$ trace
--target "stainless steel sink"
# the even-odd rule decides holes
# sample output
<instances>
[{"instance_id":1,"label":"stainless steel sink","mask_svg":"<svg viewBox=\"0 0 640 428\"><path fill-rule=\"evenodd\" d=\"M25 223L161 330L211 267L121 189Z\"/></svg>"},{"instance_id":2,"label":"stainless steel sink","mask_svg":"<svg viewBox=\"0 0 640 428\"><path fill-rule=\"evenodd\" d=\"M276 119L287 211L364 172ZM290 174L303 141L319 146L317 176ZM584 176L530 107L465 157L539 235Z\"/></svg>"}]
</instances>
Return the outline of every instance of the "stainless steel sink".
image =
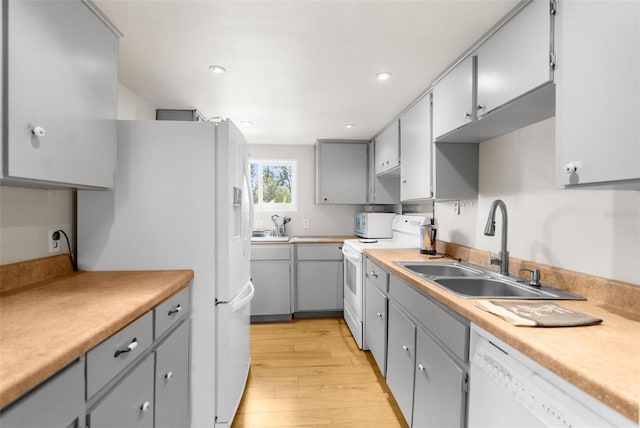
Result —
<instances>
[{"instance_id":1,"label":"stainless steel sink","mask_svg":"<svg viewBox=\"0 0 640 428\"><path fill-rule=\"evenodd\" d=\"M527 281L518 277L502 275L484 267L468 263L394 262L399 266L410 272L425 278L444 289L465 298L519 299L560 300L586 300L582 297L555 288L543 285L539 287L528 285Z\"/></svg>"}]
</instances>

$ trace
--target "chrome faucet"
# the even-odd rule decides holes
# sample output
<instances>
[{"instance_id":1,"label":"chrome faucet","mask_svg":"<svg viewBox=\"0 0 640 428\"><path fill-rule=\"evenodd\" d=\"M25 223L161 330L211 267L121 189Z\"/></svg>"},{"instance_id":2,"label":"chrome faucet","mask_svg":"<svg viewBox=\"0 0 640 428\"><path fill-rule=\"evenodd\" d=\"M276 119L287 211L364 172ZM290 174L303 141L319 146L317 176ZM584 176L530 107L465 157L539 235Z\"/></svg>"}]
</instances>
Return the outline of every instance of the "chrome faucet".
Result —
<instances>
[{"instance_id":1,"label":"chrome faucet","mask_svg":"<svg viewBox=\"0 0 640 428\"><path fill-rule=\"evenodd\" d=\"M499 207L501 212L502 218L501 250L499 254L499 258L490 257L488 262L492 265L499 265L500 269L499 273L503 275L509 275L509 257L507 249L507 235L508 219L506 205L502 200L497 199L493 201L489 211L487 222L484 231L484 235L489 236L495 236L495 216L497 208Z\"/></svg>"}]
</instances>

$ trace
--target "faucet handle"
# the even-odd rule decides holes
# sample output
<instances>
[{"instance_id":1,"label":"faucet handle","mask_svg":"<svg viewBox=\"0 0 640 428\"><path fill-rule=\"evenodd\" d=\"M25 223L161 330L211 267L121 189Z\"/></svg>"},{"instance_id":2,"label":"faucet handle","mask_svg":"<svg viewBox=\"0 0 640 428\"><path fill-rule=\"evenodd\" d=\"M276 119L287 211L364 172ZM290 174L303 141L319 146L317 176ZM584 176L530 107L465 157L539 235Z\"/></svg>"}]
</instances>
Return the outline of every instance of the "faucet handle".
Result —
<instances>
[{"instance_id":1,"label":"faucet handle","mask_svg":"<svg viewBox=\"0 0 640 428\"><path fill-rule=\"evenodd\" d=\"M502 260L500 258L496 257L491 257L491 255L488 259L488 263L491 265L498 265L498 266L502 264Z\"/></svg>"},{"instance_id":2,"label":"faucet handle","mask_svg":"<svg viewBox=\"0 0 640 428\"><path fill-rule=\"evenodd\" d=\"M529 284L530 286L539 287L541 286L540 279L540 273L539 269L535 268L531 269L520 269L520 271L518 272L526 271L530 273Z\"/></svg>"}]
</instances>

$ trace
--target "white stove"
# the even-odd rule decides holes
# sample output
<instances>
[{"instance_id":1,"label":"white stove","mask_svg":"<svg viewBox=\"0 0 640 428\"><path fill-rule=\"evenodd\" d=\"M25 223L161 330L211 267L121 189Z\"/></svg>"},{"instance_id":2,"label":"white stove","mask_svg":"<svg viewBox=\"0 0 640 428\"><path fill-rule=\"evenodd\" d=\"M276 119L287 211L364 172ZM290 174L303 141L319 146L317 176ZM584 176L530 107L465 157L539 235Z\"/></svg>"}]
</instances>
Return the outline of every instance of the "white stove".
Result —
<instances>
[{"instance_id":1,"label":"white stove","mask_svg":"<svg viewBox=\"0 0 640 428\"><path fill-rule=\"evenodd\" d=\"M363 324L364 300L364 262L363 253L365 249L382 248L419 248L420 226L424 222L425 216L396 215L393 220L393 234L391 239L353 239L345 240L343 245L344 263L344 317L360 349L368 349L364 343Z\"/></svg>"}]
</instances>

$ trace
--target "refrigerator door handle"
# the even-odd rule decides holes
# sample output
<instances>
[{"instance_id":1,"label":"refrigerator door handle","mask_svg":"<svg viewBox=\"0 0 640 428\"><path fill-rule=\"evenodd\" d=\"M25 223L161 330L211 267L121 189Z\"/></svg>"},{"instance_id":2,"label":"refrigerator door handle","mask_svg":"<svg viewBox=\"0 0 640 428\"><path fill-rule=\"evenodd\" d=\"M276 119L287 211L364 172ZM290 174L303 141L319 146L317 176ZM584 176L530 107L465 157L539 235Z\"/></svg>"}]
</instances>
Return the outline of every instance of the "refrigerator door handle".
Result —
<instances>
[{"instance_id":1,"label":"refrigerator door handle","mask_svg":"<svg viewBox=\"0 0 640 428\"><path fill-rule=\"evenodd\" d=\"M253 299L255 292L255 288L251 281L248 281L241 291L236 297L229 302L232 311L236 312L246 305ZM245 292L248 288L249 293L244 296Z\"/></svg>"}]
</instances>

